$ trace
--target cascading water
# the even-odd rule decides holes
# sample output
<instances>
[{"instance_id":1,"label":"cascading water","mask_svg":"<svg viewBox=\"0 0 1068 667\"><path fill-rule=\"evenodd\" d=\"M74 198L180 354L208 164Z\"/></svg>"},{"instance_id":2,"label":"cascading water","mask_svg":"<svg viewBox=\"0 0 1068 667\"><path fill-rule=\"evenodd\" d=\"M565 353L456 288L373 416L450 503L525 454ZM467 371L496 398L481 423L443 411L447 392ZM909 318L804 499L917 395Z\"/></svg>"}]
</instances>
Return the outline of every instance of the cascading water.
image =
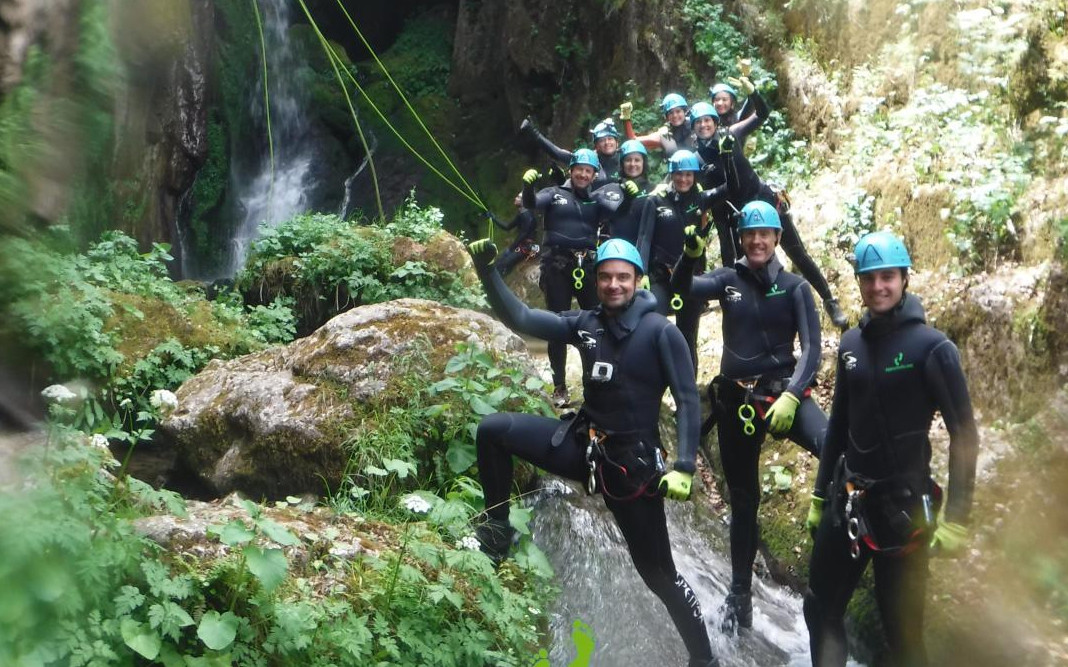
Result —
<instances>
[{"instance_id":1,"label":"cascading water","mask_svg":"<svg viewBox=\"0 0 1068 667\"><path fill-rule=\"evenodd\" d=\"M588 496L555 478L549 478L533 500L536 510L533 529L536 544L549 556L560 591L551 614L552 648L548 657L551 665L566 665L575 656L575 621L585 624L596 645L590 665L686 665L687 657L681 641L663 605L646 587L633 568L624 540L600 497ZM694 503L668 503L667 507L669 528L676 565L699 597L713 647L723 666L809 665L808 633L803 620L801 598L787 589L758 580L753 583L754 628L741 636L726 636L719 628L724 615L720 608L730 584L730 561L725 557L727 540L724 527L696 512Z\"/></svg>"},{"instance_id":2,"label":"cascading water","mask_svg":"<svg viewBox=\"0 0 1068 667\"><path fill-rule=\"evenodd\" d=\"M252 242L258 237L261 223L272 226L307 210L306 182L315 156L305 113L307 94L294 72L298 71L296 56L287 38L290 21L289 0L257 0L262 21L267 63L267 81L260 79L254 91L249 112L263 123L262 137L267 138L266 124L267 110L264 106L264 86L267 85L274 161L273 167L266 142L252 173L234 175L233 187L240 205L241 220L235 227L228 258L228 275L233 276L242 266Z\"/></svg>"}]
</instances>

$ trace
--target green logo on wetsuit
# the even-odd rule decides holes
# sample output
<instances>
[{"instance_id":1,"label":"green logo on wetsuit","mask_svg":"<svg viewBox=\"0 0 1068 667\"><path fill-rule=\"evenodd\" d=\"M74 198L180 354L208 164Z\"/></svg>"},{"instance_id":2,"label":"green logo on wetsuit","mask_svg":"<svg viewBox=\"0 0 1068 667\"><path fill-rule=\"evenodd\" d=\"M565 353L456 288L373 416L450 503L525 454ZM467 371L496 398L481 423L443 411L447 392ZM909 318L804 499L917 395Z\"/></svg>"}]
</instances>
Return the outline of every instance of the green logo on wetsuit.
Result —
<instances>
[{"instance_id":1,"label":"green logo on wetsuit","mask_svg":"<svg viewBox=\"0 0 1068 667\"><path fill-rule=\"evenodd\" d=\"M904 355L903 352L899 352L894 359L894 365L884 368L885 372L888 373L904 370L911 369L915 366L911 363L902 364Z\"/></svg>"},{"instance_id":2,"label":"green logo on wetsuit","mask_svg":"<svg viewBox=\"0 0 1068 667\"><path fill-rule=\"evenodd\" d=\"M765 295L765 297L770 297L782 295L786 294L786 291L779 288L776 282L771 288Z\"/></svg>"}]
</instances>

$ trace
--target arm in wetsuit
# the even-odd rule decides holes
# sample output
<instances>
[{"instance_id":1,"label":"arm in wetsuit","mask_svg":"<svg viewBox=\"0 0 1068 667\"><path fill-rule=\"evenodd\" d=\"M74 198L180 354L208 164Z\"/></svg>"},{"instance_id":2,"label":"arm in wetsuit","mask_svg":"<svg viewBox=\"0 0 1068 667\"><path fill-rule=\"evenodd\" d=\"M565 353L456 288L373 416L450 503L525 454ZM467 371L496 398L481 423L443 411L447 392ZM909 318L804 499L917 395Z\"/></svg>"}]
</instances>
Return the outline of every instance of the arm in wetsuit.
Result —
<instances>
[{"instance_id":1,"label":"arm in wetsuit","mask_svg":"<svg viewBox=\"0 0 1068 667\"><path fill-rule=\"evenodd\" d=\"M839 459L845 452L848 440L849 399L841 349L840 347L837 356L835 384L827 431L820 453L818 470L813 493L822 498L829 498L829 486L833 480L834 471Z\"/></svg>"},{"instance_id":2,"label":"arm in wetsuit","mask_svg":"<svg viewBox=\"0 0 1068 667\"><path fill-rule=\"evenodd\" d=\"M676 326L665 326L660 332L657 342L657 347L661 363L668 381L669 387L677 406L676 418L678 446L676 460L673 466L674 470L692 474L696 471L695 459L700 436L700 426L701 420L699 399L693 366L688 345Z\"/></svg>"},{"instance_id":3,"label":"arm in wetsuit","mask_svg":"<svg viewBox=\"0 0 1068 667\"><path fill-rule=\"evenodd\" d=\"M572 332L570 320L560 315L548 311L530 308L516 297L508 288L499 273L488 267L477 272L487 294L487 298L494 311L509 328L548 341L561 341L566 342L570 339Z\"/></svg>"},{"instance_id":4,"label":"arm in wetsuit","mask_svg":"<svg viewBox=\"0 0 1068 667\"><path fill-rule=\"evenodd\" d=\"M820 322L810 287L807 283L802 282L792 295L793 307L801 353L789 382L787 389L799 400L803 397L803 393L813 382L819 369L821 350L821 333Z\"/></svg>"},{"instance_id":5,"label":"arm in wetsuit","mask_svg":"<svg viewBox=\"0 0 1068 667\"><path fill-rule=\"evenodd\" d=\"M955 345L947 340L938 345L931 353L925 365L925 380L931 389L950 435L949 480L945 516L947 521L964 524L968 521L973 497L978 446L978 433L966 381L961 368L959 353Z\"/></svg>"},{"instance_id":6,"label":"arm in wetsuit","mask_svg":"<svg viewBox=\"0 0 1068 667\"><path fill-rule=\"evenodd\" d=\"M758 92L754 91L747 99L738 115L739 120L729 126L729 132L734 135L738 143L743 146L748 136L761 126L771 113L765 102ZM752 112L748 112L749 107L752 107ZM743 116L743 112L747 112L748 115Z\"/></svg>"}]
</instances>

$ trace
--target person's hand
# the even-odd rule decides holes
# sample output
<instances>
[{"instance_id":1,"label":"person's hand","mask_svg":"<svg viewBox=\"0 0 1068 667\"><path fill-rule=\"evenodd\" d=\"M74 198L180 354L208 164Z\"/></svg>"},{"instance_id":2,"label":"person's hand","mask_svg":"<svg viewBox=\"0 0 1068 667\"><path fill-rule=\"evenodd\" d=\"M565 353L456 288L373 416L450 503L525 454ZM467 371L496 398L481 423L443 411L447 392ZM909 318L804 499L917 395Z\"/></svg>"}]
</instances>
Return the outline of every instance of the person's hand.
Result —
<instances>
[{"instance_id":1,"label":"person's hand","mask_svg":"<svg viewBox=\"0 0 1068 667\"><path fill-rule=\"evenodd\" d=\"M966 526L951 522L945 521L938 524L930 543L930 547L933 554L952 557L958 555L964 548L970 535Z\"/></svg>"},{"instance_id":2,"label":"person's hand","mask_svg":"<svg viewBox=\"0 0 1068 667\"><path fill-rule=\"evenodd\" d=\"M766 420L768 424L768 429L772 434L779 435L788 432L792 426L797 408L800 404L800 400L788 391L784 391L768 410L766 414Z\"/></svg>"},{"instance_id":3,"label":"person's hand","mask_svg":"<svg viewBox=\"0 0 1068 667\"><path fill-rule=\"evenodd\" d=\"M643 275L640 282L640 288L646 290L650 289L650 281L648 275Z\"/></svg>"},{"instance_id":4,"label":"person's hand","mask_svg":"<svg viewBox=\"0 0 1068 667\"><path fill-rule=\"evenodd\" d=\"M476 269L483 269L488 267L493 261L497 254L497 247L488 237L471 242L467 247L470 254L475 265Z\"/></svg>"},{"instance_id":5,"label":"person's hand","mask_svg":"<svg viewBox=\"0 0 1068 667\"><path fill-rule=\"evenodd\" d=\"M639 186L632 180L628 179L622 183L622 189L625 195L630 198L637 197L640 192Z\"/></svg>"},{"instance_id":6,"label":"person's hand","mask_svg":"<svg viewBox=\"0 0 1068 667\"><path fill-rule=\"evenodd\" d=\"M669 499L676 500L688 500L692 492L692 474L678 471L671 471L663 476L659 484L659 488L664 491L665 496Z\"/></svg>"},{"instance_id":7,"label":"person's hand","mask_svg":"<svg viewBox=\"0 0 1068 667\"><path fill-rule=\"evenodd\" d=\"M727 80L729 84L747 96L752 94L755 90L755 86L748 77L747 75L744 75L739 78L729 77Z\"/></svg>"},{"instance_id":8,"label":"person's hand","mask_svg":"<svg viewBox=\"0 0 1068 667\"><path fill-rule=\"evenodd\" d=\"M529 185L533 185L537 181L540 176L539 172L535 169L532 168L525 171L522 177L523 182Z\"/></svg>"},{"instance_id":9,"label":"person's hand","mask_svg":"<svg viewBox=\"0 0 1068 667\"><path fill-rule=\"evenodd\" d=\"M698 232L696 225L689 225L684 230L684 246L683 251L686 256L692 258L698 258L705 251L706 245L706 241Z\"/></svg>"},{"instance_id":10,"label":"person's hand","mask_svg":"<svg viewBox=\"0 0 1068 667\"><path fill-rule=\"evenodd\" d=\"M659 196L661 197L667 194L669 191L670 186L666 183L659 183L650 194L653 196Z\"/></svg>"},{"instance_id":11,"label":"person's hand","mask_svg":"<svg viewBox=\"0 0 1068 667\"><path fill-rule=\"evenodd\" d=\"M633 104L628 101L621 104L619 108L619 116L621 120L630 120L632 115L633 108Z\"/></svg>"},{"instance_id":12,"label":"person's hand","mask_svg":"<svg viewBox=\"0 0 1068 667\"><path fill-rule=\"evenodd\" d=\"M825 499L812 493L810 505L806 519L805 525L808 530L810 535L814 538L822 517Z\"/></svg>"},{"instance_id":13,"label":"person's hand","mask_svg":"<svg viewBox=\"0 0 1068 667\"><path fill-rule=\"evenodd\" d=\"M729 132L725 132L723 137L720 139L718 147L720 154L732 154L735 143L735 137Z\"/></svg>"}]
</instances>

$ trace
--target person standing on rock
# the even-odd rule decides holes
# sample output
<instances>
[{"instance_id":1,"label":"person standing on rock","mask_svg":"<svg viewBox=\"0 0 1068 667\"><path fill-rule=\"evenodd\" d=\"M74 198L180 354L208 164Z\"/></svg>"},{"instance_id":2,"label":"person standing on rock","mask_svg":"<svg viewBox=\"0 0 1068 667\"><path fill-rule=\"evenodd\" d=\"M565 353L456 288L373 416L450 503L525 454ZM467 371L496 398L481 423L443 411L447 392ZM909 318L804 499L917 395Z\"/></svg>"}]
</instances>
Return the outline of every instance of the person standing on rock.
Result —
<instances>
[{"instance_id":1,"label":"person standing on rock","mask_svg":"<svg viewBox=\"0 0 1068 667\"><path fill-rule=\"evenodd\" d=\"M655 302L650 293L637 287L645 268L635 247L622 239L611 239L600 246L594 268L598 304L591 309L561 313L530 309L512 294L491 266L497 250L487 238L468 246L493 309L509 327L525 334L577 347L582 358L584 403L577 414L563 420L527 414L499 413L484 417L476 433L477 463L489 518L475 531L485 552L497 563L506 556L515 534L508 521L509 495L513 480L513 455L561 477L584 483L590 493L600 492L626 541L634 566L648 587L663 601L688 651L690 667L716 666L696 595L674 566L664 510L664 496L681 501L690 498L701 412L687 345L676 327L655 311ZM677 407L678 456L671 471L665 472L658 425L663 393L670 388Z\"/></svg>"},{"instance_id":2,"label":"person standing on rock","mask_svg":"<svg viewBox=\"0 0 1068 667\"><path fill-rule=\"evenodd\" d=\"M774 208L762 200L745 204L738 227L745 257L730 268L720 268L704 276L693 277L693 266L703 251L704 239L693 226L687 230L684 254L672 276L672 289L689 301L700 305L717 298L722 308L723 351L720 372L709 387L716 423L724 478L729 491L730 521L731 588L725 603L724 631L752 627L751 585L758 538L757 512L760 500L759 455L766 433L789 438L815 456L819 456L828 418L810 396L819 366L821 337L819 319L808 284L801 278L784 270L774 251L783 227ZM800 343L801 355L796 361L793 354L795 338Z\"/></svg>"},{"instance_id":3,"label":"person standing on rock","mask_svg":"<svg viewBox=\"0 0 1068 667\"><path fill-rule=\"evenodd\" d=\"M803 612L810 635L813 666L845 666L847 655L844 615L850 598L869 562L873 562L876 598L892 665L927 665L922 633L929 556L935 553L953 555L964 549L974 488L978 433L958 350L944 334L927 325L920 300L906 292L911 259L902 241L889 232L875 232L860 238L855 249L855 267L866 312L858 325L841 336L830 422L806 524L815 535ZM929 431L935 411L940 411L949 435L949 491L943 520L937 519L943 492L931 476Z\"/></svg>"}]
</instances>

